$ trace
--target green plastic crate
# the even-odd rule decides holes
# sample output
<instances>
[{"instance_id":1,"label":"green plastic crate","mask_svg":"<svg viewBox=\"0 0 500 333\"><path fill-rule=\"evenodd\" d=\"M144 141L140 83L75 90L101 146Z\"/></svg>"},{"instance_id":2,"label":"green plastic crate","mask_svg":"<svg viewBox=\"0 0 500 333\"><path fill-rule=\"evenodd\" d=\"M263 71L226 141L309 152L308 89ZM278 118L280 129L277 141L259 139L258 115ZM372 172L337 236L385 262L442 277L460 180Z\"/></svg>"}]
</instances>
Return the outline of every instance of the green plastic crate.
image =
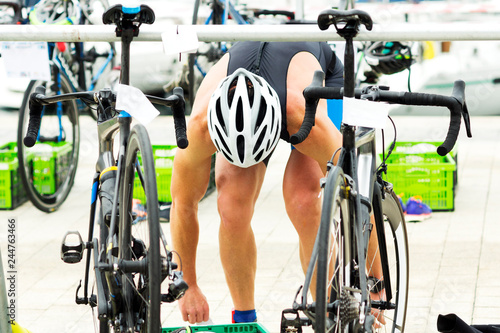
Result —
<instances>
[{"instance_id":1,"label":"green plastic crate","mask_svg":"<svg viewBox=\"0 0 500 333\"><path fill-rule=\"evenodd\" d=\"M199 332L228 333L269 333L269 331L259 323L239 323L235 324L219 325L197 326L190 326L191 332ZM163 328L161 333L170 333L182 327L173 327L171 328Z\"/></svg>"},{"instance_id":2,"label":"green plastic crate","mask_svg":"<svg viewBox=\"0 0 500 333\"><path fill-rule=\"evenodd\" d=\"M454 211L454 193L456 182L456 162L452 155L440 156L435 150L428 152L414 153L409 149L418 144L427 143L437 147L440 143L432 142L401 142L396 144L395 149L387 160L388 168L388 173L384 178L393 185L395 193L401 195L404 203L412 196L421 196L423 202L427 204L433 211ZM456 156L456 150L452 153Z\"/></svg>"},{"instance_id":3,"label":"green plastic crate","mask_svg":"<svg viewBox=\"0 0 500 333\"><path fill-rule=\"evenodd\" d=\"M158 199L161 202L171 202L172 200L170 192L170 187L173 163L173 161L177 146L173 145L152 145L153 154L155 162L156 179L157 183ZM134 181L134 191L133 198L141 200L141 204L146 204L146 198L140 180L136 174Z\"/></svg>"},{"instance_id":4,"label":"green plastic crate","mask_svg":"<svg viewBox=\"0 0 500 333\"><path fill-rule=\"evenodd\" d=\"M27 201L27 197L19 175L19 165L15 149L16 143L10 143L0 147L0 209L5 210L10 209L14 209L23 203Z\"/></svg>"},{"instance_id":5,"label":"green plastic crate","mask_svg":"<svg viewBox=\"0 0 500 333\"><path fill-rule=\"evenodd\" d=\"M156 179L157 183L158 199L161 202L171 202L172 200L170 189L173 161L177 147L176 145L152 145L153 154L155 162ZM134 191L133 198L141 200L141 204L146 204L146 198L143 189L137 174L134 180ZM211 168L209 184L205 197L207 196L215 190L215 154L213 154L211 162Z\"/></svg>"},{"instance_id":6,"label":"green plastic crate","mask_svg":"<svg viewBox=\"0 0 500 333\"><path fill-rule=\"evenodd\" d=\"M71 142L46 142L42 143L38 143L32 151L33 155L32 161L33 179L33 183L38 192L45 195L49 195L55 193L58 188L66 177L69 170L68 168L71 160L72 144Z\"/></svg>"}]
</instances>

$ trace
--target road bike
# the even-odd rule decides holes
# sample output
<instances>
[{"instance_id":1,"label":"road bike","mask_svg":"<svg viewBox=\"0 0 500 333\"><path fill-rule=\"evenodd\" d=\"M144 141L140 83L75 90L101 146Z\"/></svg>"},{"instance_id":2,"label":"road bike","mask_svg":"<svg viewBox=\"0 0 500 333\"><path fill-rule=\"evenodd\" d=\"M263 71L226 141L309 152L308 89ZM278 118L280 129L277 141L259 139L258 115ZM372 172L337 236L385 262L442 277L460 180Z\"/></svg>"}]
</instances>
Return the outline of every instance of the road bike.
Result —
<instances>
[{"instance_id":1,"label":"road bike","mask_svg":"<svg viewBox=\"0 0 500 333\"><path fill-rule=\"evenodd\" d=\"M393 191L392 185L383 179L383 174L391 170L385 163L395 144L395 140L384 155L381 164L377 165L375 127L353 125L344 121L341 128L343 137L342 146L334 155L328 164L326 177L321 181L322 193L322 208L320 225L303 287L299 288L292 308L283 310L281 332L302 332L302 326L312 325L315 332L403 332L405 324L409 275L409 254L404 215L398 198ZM324 74L317 71L310 86L305 89L306 113L301 129L291 140L292 144L300 142L306 138L313 124L319 98L344 99L344 117L348 109L346 105L357 99L365 100L363 107L369 109L372 102L384 102L409 105L427 105L447 107L450 111L450 127L445 141L437 150L438 154L445 156L452 149L457 139L463 117L468 136L471 137L469 116L464 97L465 85L463 81L456 81L451 96L418 93L389 91L387 87L376 87L354 88L354 55L353 40L362 26L371 31L373 21L366 12L358 10L326 10L318 16L319 29L326 30L333 24L338 34L346 40L344 67L344 88L323 87ZM313 281L316 285L314 302L308 297ZM337 165L332 162L338 153Z\"/></svg>"},{"instance_id":2,"label":"road bike","mask_svg":"<svg viewBox=\"0 0 500 333\"><path fill-rule=\"evenodd\" d=\"M73 264L82 261L86 249L85 272L83 290L83 297L79 295L82 287L81 280L76 292L76 304L91 305L100 332L140 332L161 333L160 302L173 302L182 296L187 287L182 277L182 272L173 261L173 254L168 248L166 238L160 227L157 186L154 159L149 136L145 127L140 123L131 127L131 110L121 111L115 109L121 96L109 88L93 92L80 92L50 96L45 95L45 87L40 85L30 97L30 116L29 129L23 143L29 147L36 142L42 107L61 102L73 102L77 99L92 107L96 107L98 116L97 127L99 146L99 154L96 164L96 172L93 177L88 235L88 239L85 243L78 231L67 232L61 245L61 258L64 262ZM143 24L152 24L155 19L154 11L149 6L129 7L114 5L103 14L104 24L116 24L116 36L121 38L122 48L121 85L129 86L130 78L130 43L139 33L139 27ZM173 113L177 144L179 148L187 148L186 123L184 113L185 104L182 89L177 87L168 98L145 96L153 103L171 107ZM133 208L133 196L137 191L143 193L146 212L140 216ZM90 281L90 267L93 259L94 283ZM113 147L118 133L119 152L115 153ZM161 288L162 281L169 279L167 290Z\"/></svg>"},{"instance_id":3,"label":"road bike","mask_svg":"<svg viewBox=\"0 0 500 333\"><path fill-rule=\"evenodd\" d=\"M46 95L53 96L74 92L98 89L105 86L106 74L110 72L115 64L115 54L114 43L48 43L51 77L50 81L31 80L25 92L19 113L17 140L18 159L20 166L20 176L27 194L34 206L45 212L54 212L65 201L71 190L77 168L79 153L80 135L79 114L87 113L97 120L96 110L77 100L56 103L45 108L42 115L43 127L36 140L45 144L33 149L28 148L22 144L22 139L27 130L29 115L29 98L38 86L43 85L46 89ZM30 12L31 22L43 24L66 24L77 20L81 24L97 24L96 15L101 15L108 6L107 0L83 0L79 2L71 0L42 0ZM50 154L57 154L57 162L46 160Z\"/></svg>"}]
</instances>

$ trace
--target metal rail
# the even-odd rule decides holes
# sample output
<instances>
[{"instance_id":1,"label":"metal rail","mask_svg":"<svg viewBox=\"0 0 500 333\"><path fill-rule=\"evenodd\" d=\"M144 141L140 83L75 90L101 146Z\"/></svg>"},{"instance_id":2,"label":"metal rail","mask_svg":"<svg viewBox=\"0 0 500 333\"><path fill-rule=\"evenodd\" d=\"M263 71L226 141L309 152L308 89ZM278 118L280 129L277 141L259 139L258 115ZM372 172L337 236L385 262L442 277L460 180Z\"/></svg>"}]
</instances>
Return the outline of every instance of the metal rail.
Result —
<instances>
[{"instance_id":1,"label":"metal rail","mask_svg":"<svg viewBox=\"0 0 500 333\"><path fill-rule=\"evenodd\" d=\"M405 41L474 41L500 40L500 25L487 23L451 23L447 24L405 24L375 25L372 31L362 30L355 39L359 41L386 41L390 40ZM197 34L198 40L204 42L257 40L262 41L340 41L343 39L338 36L333 28L326 31L320 31L316 25L203 25L196 26L188 25L178 25L179 31L189 31ZM115 35L113 26L57 26L9 25L0 25L0 41L58 41L63 42L86 41L107 42L120 40ZM165 31L175 31L172 25L157 25L155 26L142 26L140 34L134 41L161 41L161 34Z\"/></svg>"}]
</instances>

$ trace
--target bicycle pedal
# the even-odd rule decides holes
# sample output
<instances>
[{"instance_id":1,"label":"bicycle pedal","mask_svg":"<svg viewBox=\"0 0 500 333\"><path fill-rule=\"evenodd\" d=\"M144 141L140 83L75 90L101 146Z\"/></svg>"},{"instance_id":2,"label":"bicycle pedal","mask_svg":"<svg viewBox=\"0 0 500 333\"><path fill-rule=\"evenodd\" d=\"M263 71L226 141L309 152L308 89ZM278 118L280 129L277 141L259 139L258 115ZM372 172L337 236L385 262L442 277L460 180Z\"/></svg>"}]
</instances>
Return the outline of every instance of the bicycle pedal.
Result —
<instances>
[{"instance_id":1,"label":"bicycle pedal","mask_svg":"<svg viewBox=\"0 0 500 333\"><path fill-rule=\"evenodd\" d=\"M309 326L312 324L308 318L301 318L298 311L294 309L286 309L282 311L280 333L300 333L303 331L302 328L304 326Z\"/></svg>"},{"instance_id":2,"label":"bicycle pedal","mask_svg":"<svg viewBox=\"0 0 500 333\"><path fill-rule=\"evenodd\" d=\"M83 256L83 252L86 248L86 244L84 243L80 234L78 231L68 231L65 235L62 242L61 249L61 259L66 263L72 264L77 263L81 261Z\"/></svg>"}]
</instances>

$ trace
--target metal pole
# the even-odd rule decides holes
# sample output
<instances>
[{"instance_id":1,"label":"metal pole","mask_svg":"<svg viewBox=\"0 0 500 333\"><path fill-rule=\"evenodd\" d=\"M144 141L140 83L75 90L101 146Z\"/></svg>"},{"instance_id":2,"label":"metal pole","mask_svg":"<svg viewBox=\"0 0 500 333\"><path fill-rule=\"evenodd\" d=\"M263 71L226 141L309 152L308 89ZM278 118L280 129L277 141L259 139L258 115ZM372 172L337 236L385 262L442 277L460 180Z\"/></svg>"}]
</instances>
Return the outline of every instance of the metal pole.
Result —
<instances>
[{"instance_id":1,"label":"metal pole","mask_svg":"<svg viewBox=\"0 0 500 333\"><path fill-rule=\"evenodd\" d=\"M477 24L456 23L450 24L429 24L421 25L405 23L407 24L375 25L372 31L361 30L354 40L358 41L385 41L389 40L406 41L472 41L500 40L500 25L487 23ZM257 41L342 41L333 28L327 31L321 31L314 25L180 25L178 31L188 31L197 34L199 41L205 42L236 41L252 40ZM100 42L119 41L114 32L114 26L64 26L0 25L0 41L58 41L63 42L86 41L93 41ZM159 25L157 26L142 26L140 34L133 41L161 41L161 33L165 31L177 31L170 26Z\"/></svg>"}]
</instances>

